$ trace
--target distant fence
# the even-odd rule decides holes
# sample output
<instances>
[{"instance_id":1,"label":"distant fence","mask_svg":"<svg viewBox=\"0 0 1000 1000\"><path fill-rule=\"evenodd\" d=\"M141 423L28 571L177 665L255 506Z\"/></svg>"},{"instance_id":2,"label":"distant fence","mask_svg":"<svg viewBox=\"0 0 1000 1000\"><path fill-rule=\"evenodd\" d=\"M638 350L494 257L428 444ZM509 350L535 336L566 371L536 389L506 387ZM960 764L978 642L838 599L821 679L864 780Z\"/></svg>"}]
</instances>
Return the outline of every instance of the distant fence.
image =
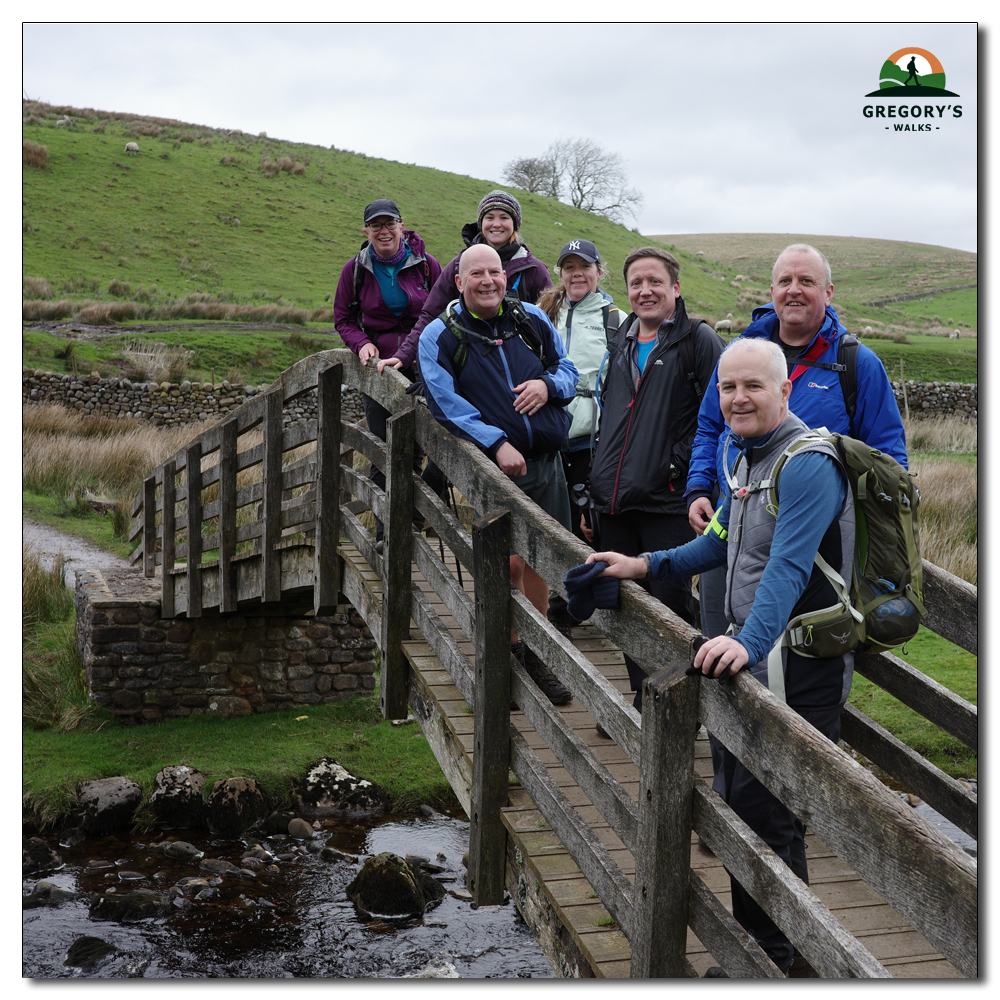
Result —
<instances>
[{"instance_id":1,"label":"distant fence","mask_svg":"<svg viewBox=\"0 0 1000 1000\"><path fill-rule=\"evenodd\" d=\"M366 621L382 648L381 705L385 717L404 718L412 690L402 644L412 618L474 714L473 772L469 786L456 789L470 812L470 888L478 904L502 901L507 847L501 817L512 770L631 943L633 978L690 976L684 941L689 926L731 976L780 977L780 973L689 866L692 828L757 900L823 978L888 977L888 971L693 771L695 738L700 723L717 735L791 809L966 976L978 976L978 880L976 863L843 750L816 731L744 671L723 686L683 674L695 631L634 583L622 584L620 610L595 612L593 623L647 670L642 718L594 665L509 585L508 553L513 548L555 589L569 568L584 561L590 550L540 509L473 446L446 433L395 372L380 377L345 350L323 352L294 366L265 394L242 407L154 471L132 508L147 576L163 562L164 615L211 606L234 612L238 602L278 600L285 585L311 586L317 615L334 604L341 589ZM844 713L844 740L973 836L978 836L978 797L851 707ZM508 652L512 625L641 769L638 802L585 744ZM858 655L857 671L969 746L978 747L977 709L889 653ZM509 720L511 698L634 856L637 874L630 881L550 776L545 765ZM975 653L979 647L977 589L925 562L927 627ZM481 516L469 533L411 469L415 440ZM339 419L341 377L391 410L386 443ZM414 504L475 581L475 598L469 596L429 540L411 531ZM413 561L475 648L475 661L465 655L410 575ZM280 430L281 409L318 385L320 416L293 432ZM348 561L338 564L334 552L341 537L356 547L380 579L381 600ZM383 470L388 478L384 492L353 466L354 450ZM383 553L356 515L369 509L386 524ZM314 452L283 466L283 452L314 442ZM237 449L239 437L262 425L263 441ZM260 465L260 481L239 487L237 473ZM218 463L203 471L198 458L218 450Z\"/></svg>"}]
</instances>

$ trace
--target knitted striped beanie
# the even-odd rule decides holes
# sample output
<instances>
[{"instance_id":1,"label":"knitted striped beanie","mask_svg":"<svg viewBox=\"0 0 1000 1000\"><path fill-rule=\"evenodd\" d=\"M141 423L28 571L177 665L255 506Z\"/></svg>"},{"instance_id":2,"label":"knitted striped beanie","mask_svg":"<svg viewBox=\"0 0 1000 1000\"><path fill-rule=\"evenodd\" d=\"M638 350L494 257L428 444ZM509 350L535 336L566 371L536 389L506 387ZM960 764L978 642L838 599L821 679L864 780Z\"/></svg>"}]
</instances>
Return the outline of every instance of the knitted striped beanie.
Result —
<instances>
[{"instance_id":1,"label":"knitted striped beanie","mask_svg":"<svg viewBox=\"0 0 1000 1000\"><path fill-rule=\"evenodd\" d=\"M507 212L513 218L515 231L519 231L521 224L521 208L517 198L501 190L495 190L488 193L479 204L477 222L481 229L482 220L485 214L493 208Z\"/></svg>"}]
</instances>

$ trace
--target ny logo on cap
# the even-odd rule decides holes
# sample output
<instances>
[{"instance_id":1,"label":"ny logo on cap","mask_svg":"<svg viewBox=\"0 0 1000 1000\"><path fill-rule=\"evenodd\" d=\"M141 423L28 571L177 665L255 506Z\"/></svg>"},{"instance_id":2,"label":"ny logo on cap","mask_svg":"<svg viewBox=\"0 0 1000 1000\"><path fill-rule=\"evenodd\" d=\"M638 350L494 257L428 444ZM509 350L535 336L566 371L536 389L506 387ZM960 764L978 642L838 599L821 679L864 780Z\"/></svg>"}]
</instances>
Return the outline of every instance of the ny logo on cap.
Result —
<instances>
[{"instance_id":1,"label":"ny logo on cap","mask_svg":"<svg viewBox=\"0 0 1000 1000\"><path fill-rule=\"evenodd\" d=\"M573 250L579 250L581 244L579 240L574 240L569 243L569 247Z\"/></svg>"}]
</instances>

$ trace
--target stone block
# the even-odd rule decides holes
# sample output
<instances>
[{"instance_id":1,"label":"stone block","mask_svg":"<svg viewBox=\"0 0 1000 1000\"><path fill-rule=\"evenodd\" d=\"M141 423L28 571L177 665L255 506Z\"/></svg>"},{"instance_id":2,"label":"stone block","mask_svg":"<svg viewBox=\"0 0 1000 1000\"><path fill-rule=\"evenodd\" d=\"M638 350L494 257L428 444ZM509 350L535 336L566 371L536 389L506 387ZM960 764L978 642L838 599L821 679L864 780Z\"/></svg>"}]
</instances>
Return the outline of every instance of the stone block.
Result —
<instances>
[{"instance_id":1,"label":"stone block","mask_svg":"<svg viewBox=\"0 0 1000 1000\"><path fill-rule=\"evenodd\" d=\"M328 653L328 661L331 663L351 663L354 659L354 652L350 650L341 650L333 650Z\"/></svg>"},{"instance_id":2,"label":"stone block","mask_svg":"<svg viewBox=\"0 0 1000 1000\"><path fill-rule=\"evenodd\" d=\"M327 662L328 658L328 654L326 650L319 649L308 652L306 659L309 664L322 664Z\"/></svg>"},{"instance_id":3,"label":"stone block","mask_svg":"<svg viewBox=\"0 0 1000 1000\"><path fill-rule=\"evenodd\" d=\"M119 669L119 677L124 680L129 679L133 679L137 677L144 677L147 669L143 666L127 665Z\"/></svg>"},{"instance_id":4,"label":"stone block","mask_svg":"<svg viewBox=\"0 0 1000 1000\"><path fill-rule=\"evenodd\" d=\"M264 640L264 629L258 629L248 628L243 631L242 640L245 643L249 643L258 644Z\"/></svg>"},{"instance_id":5,"label":"stone block","mask_svg":"<svg viewBox=\"0 0 1000 1000\"><path fill-rule=\"evenodd\" d=\"M240 648L240 642L236 639L226 638L228 639L220 639L216 641L215 648L220 651L229 652L237 652Z\"/></svg>"},{"instance_id":6,"label":"stone block","mask_svg":"<svg viewBox=\"0 0 1000 1000\"><path fill-rule=\"evenodd\" d=\"M214 651L213 647L209 642L203 641L196 641L191 643L188 655L191 661L199 663L207 663L211 661L213 656Z\"/></svg>"},{"instance_id":7,"label":"stone block","mask_svg":"<svg viewBox=\"0 0 1000 1000\"><path fill-rule=\"evenodd\" d=\"M294 700L298 704L317 704L321 702L322 698L320 695L313 692L307 692L296 695Z\"/></svg>"},{"instance_id":8,"label":"stone block","mask_svg":"<svg viewBox=\"0 0 1000 1000\"><path fill-rule=\"evenodd\" d=\"M138 608L131 608L112 611L112 619L116 625L132 625L140 623L140 612Z\"/></svg>"},{"instance_id":9,"label":"stone block","mask_svg":"<svg viewBox=\"0 0 1000 1000\"><path fill-rule=\"evenodd\" d=\"M291 665L300 664L305 662L305 653L299 652L296 652L288 654L288 664Z\"/></svg>"},{"instance_id":10,"label":"stone block","mask_svg":"<svg viewBox=\"0 0 1000 1000\"><path fill-rule=\"evenodd\" d=\"M172 643L179 643L186 644L191 641L192 631L189 627L177 626L173 626L167 630L166 635L167 642Z\"/></svg>"},{"instance_id":11,"label":"stone block","mask_svg":"<svg viewBox=\"0 0 1000 1000\"><path fill-rule=\"evenodd\" d=\"M183 682L179 679L170 677L161 677L152 682L152 687L159 690L172 690L181 686Z\"/></svg>"},{"instance_id":12,"label":"stone block","mask_svg":"<svg viewBox=\"0 0 1000 1000\"><path fill-rule=\"evenodd\" d=\"M163 642L147 641L144 640L137 643L137 649L139 653L144 654L155 655L160 654L163 650Z\"/></svg>"},{"instance_id":13,"label":"stone block","mask_svg":"<svg viewBox=\"0 0 1000 1000\"><path fill-rule=\"evenodd\" d=\"M356 661L351 666L343 668L344 670L358 675L367 674L374 674L376 666L373 660L365 661Z\"/></svg>"},{"instance_id":14,"label":"stone block","mask_svg":"<svg viewBox=\"0 0 1000 1000\"><path fill-rule=\"evenodd\" d=\"M110 644L107 651L113 652L123 656L138 653L138 646L137 641L123 641L121 642L114 642Z\"/></svg>"},{"instance_id":15,"label":"stone block","mask_svg":"<svg viewBox=\"0 0 1000 1000\"><path fill-rule=\"evenodd\" d=\"M111 703L115 709L134 709L139 707L140 703L140 694L132 690L119 690L112 696Z\"/></svg>"},{"instance_id":16,"label":"stone block","mask_svg":"<svg viewBox=\"0 0 1000 1000\"><path fill-rule=\"evenodd\" d=\"M280 649L268 649L263 652L263 659L266 661L282 661L288 659L289 654L285 650L278 648Z\"/></svg>"},{"instance_id":17,"label":"stone block","mask_svg":"<svg viewBox=\"0 0 1000 1000\"><path fill-rule=\"evenodd\" d=\"M143 696L143 703L148 706L172 707L177 701L176 696L166 690L147 690Z\"/></svg>"},{"instance_id":18,"label":"stone block","mask_svg":"<svg viewBox=\"0 0 1000 1000\"><path fill-rule=\"evenodd\" d=\"M226 627L231 630L236 629L242 629L246 627L246 619L242 616L234 615L225 619Z\"/></svg>"},{"instance_id":19,"label":"stone block","mask_svg":"<svg viewBox=\"0 0 1000 1000\"><path fill-rule=\"evenodd\" d=\"M352 690L358 688L359 684L359 678L352 674L346 674L342 673L332 678L333 687L337 690Z\"/></svg>"},{"instance_id":20,"label":"stone block","mask_svg":"<svg viewBox=\"0 0 1000 1000\"><path fill-rule=\"evenodd\" d=\"M229 664L235 661L233 653L227 651L223 652L217 653L214 658L217 663L222 664Z\"/></svg>"},{"instance_id":21,"label":"stone block","mask_svg":"<svg viewBox=\"0 0 1000 1000\"><path fill-rule=\"evenodd\" d=\"M315 624L306 629L306 634L309 638L316 639L328 638L332 632L329 626L324 624Z\"/></svg>"},{"instance_id":22,"label":"stone block","mask_svg":"<svg viewBox=\"0 0 1000 1000\"><path fill-rule=\"evenodd\" d=\"M198 669L197 665L188 661L176 663L171 663L164 665L164 673L170 676L179 677L190 677L198 675Z\"/></svg>"},{"instance_id":23,"label":"stone block","mask_svg":"<svg viewBox=\"0 0 1000 1000\"><path fill-rule=\"evenodd\" d=\"M330 675L326 674L320 674L315 677L314 690L319 694L326 694L332 689L332 679Z\"/></svg>"},{"instance_id":24,"label":"stone block","mask_svg":"<svg viewBox=\"0 0 1000 1000\"><path fill-rule=\"evenodd\" d=\"M183 653L177 652L172 652L170 653L160 653L156 658L158 663L180 662L186 659L186 657Z\"/></svg>"},{"instance_id":25,"label":"stone block","mask_svg":"<svg viewBox=\"0 0 1000 1000\"><path fill-rule=\"evenodd\" d=\"M194 639L201 641L213 641L219 639L219 633L217 630L209 628L197 628L194 633Z\"/></svg>"},{"instance_id":26,"label":"stone block","mask_svg":"<svg viewBox=\"0 0 1000 1000\"><path fill-rule=\"evenodd\" d=\"M287 683L283 680L271 681L265 682L262 686L263 691L271 695L284 694L287 690Z\"/></svg>"},{"instance_id":27,"label":"stone block","mask_svg":"<svg viewBox=\"0 0 1000 1000\"><path fill-rule=\"evenodd\" d=\"M109 625L95 627L91 633L91 642L96 644L107 643L119 643L134 642L139 639L139 629L135 627L122 627Z\"/></svg>"},{"instance_id":28,"label":"stone block","mask_svg":"<svg viewBox=\"0 0 1000 1000\"><path fill-rule=\"evenodd\" d=\"M252 673L244 670L240 667L234 666L228 672L228 678L233 685L240 688L251 687L255 687L257 683L257 677Z\"/></svg>"},{"instance_id":29,"label":"stone block","mask_svg":"<svg viewBox=\"0 0 1000 1000\"><path fill-rule=\"evenodd\" d=\"M141 630L141 640L147 643L163 643L166 639L166 633L164 630L150 627L143 627Z\"/></svg>"},{"instance_id":30,"label":"stone block","mask_svg":"<svg viewBox=\"0 0 1000 1000\"><path fill-rule=\"evenodd\" d=\"M285 642L285 648L290 651L305 651L313 648L314 645L311 639L290 639Z\"/></svg>"},{"instance_id":31,"label":"stone block","mask_svg":"<svg viewBox=\"0 0 1000 1000\"><path fill-rule=\"evenodd\" d=\"M157 660L155 656L146 654L136 654L123 656L123 664L128 665L150 666L155 664Z\"/></svg>"},{"instance_id":32,"label":"stone block","mask_svg":"<svg viewBox=\"0 0 1000 1000\"><path fill-rule=\"evenodd\" d=\"M289 680L297 680L312 676L315 672L313 667L305 664L301 665L289 666L287 670L287 676Z\"/></svg>"},{"instance_id":33,"label":"stone block","mask_svg":"<svg viewBox=\"0 0 1000 1000\"><path fill-rule=\"evenodd\" d=\"M284 668L281 664L269 663L264 663L258 669L260 676L264 679L270 681L278 681L284 679Z\"/></svg>"},{"instance_id":34,"label":"stone block","mask_svg":"<svg viewBox=\"0 0 1000 1000\"><path fill-rule=\"evenodd\" d=\"M285 630L277 627L271 627L266 630L265 636L268 640L277 641L284 641L286 638Z\"/></svg>"},{"instance_id":35,"label":"stone block","mask_svg":"<svg viewBox=\"0 0 1000 1000\"><path fill-rule=\"evenodd\" d=\"M208 697L204 695L198 695L186 694L179 697L179 701L181 705L190 708L195 708L200 707L207 708L208 702Z\"/></svg>"},{"instance_id":36,"label":"stone block","mask_svg":"<svg viewBox=\"0 0 1000 1000\"><path fill-rule=\"evenodd\" d=\"M260 663L263 659L263 651L259 648L252 647L242 649L234 655L234 660L239 663Z\"/></svg>"}]
</instances>

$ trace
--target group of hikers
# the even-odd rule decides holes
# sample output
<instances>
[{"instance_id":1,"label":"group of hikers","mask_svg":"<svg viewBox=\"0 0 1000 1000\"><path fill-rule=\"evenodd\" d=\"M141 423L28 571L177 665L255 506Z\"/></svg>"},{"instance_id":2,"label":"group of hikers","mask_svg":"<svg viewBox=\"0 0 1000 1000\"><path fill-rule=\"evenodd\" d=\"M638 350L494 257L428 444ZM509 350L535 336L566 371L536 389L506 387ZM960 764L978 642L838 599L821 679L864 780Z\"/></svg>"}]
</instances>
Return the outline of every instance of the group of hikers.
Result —
<instances>
[{"instance_id":1,"label":"group of hikers","mask_svg":"<svg viewBox=\"0 0 1000 1000\"><path fill-rule=\"evenodd\" d=\"M802 243L786 247L773 264L770 303L754 310L751 323L728 346L707 322L689 315L680 290L680 264L669 251L650 246L633 249L622 264L629 309L617 306L600 286L607 267L593 241L575 238L564 245L556 262L557 283L524 243L520 202L508 192L493 190L480 200L476 221L462 227L465 249L442 268L390 199L373 200L363 211L364 248L343 266L334 300L337 331L362 364L396 369L413 382L419 377L432 415L451 432L477 446L541 508L593 547L591 576L633 579L705 637L692 662L706 677L725 677L745 668L834 743L854 672L852 651L819 656L796 641L792 624L842 603L855 552L855 509L842 460L830 442L809 432L819 427L858 439L907 466L905 432L892 388L879 358L847 333L833 307L831 266L822 252ZM802 880L808 881L803 824L713 737L714 788ZM734 878L733 914L784 973L797 957L787 938ZM578 622L566 601L517 554L510 554L510 582L566 636ZM529 647L512 632L510 650L553 704L566 704L573 695ZM388 411L366 395L364 406L370 431L384 440ZM641 710L643 668L625 656L636 709ZM429 459L421 475L440 494L445 478ZM697 573L701 621L696 620L690 580ZM372 480L383 486L384 478L373 465ZM780 473L780 505L773 501Z\"/></svg>"}]
</instances>

